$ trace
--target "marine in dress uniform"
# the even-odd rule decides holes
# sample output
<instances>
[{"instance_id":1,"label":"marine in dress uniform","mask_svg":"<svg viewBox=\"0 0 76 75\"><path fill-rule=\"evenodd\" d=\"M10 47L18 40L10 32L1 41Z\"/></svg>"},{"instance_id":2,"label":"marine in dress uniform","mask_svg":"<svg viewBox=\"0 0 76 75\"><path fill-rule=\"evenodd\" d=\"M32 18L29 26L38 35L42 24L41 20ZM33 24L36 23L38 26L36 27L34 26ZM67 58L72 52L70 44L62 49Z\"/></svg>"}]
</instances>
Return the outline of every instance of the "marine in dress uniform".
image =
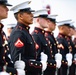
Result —
<instances>
[{"instance_id":1,"label":"marine in dress uniform","mask_svg":"<svg viewBox=\"0 0 76 75\"><path fill-rule=\"evenodd\" d=\"M75 75L76 75L76 38L74 38L73 42L75 50L74 53L74 61L73 59L74 69L73 67L74 71L73 69ZM76 31L75 32L76 34Z\"/></svg>"},{"instance_id":2,"label":"marine in dress uniform","mask_svg":"<svg viewBox=\"0 0 76 75\"><path fill-rule=\"evenodd\" d=\"M70 35L69 33L70 44L72 47L72 56L73 54L72 65L70 67L69 75L75 75L75 67L76 69L75 60L75 52L76 54L75 50L76 51L75 47L75 43L73 43L72 37L75 33L75 28L71 23L70 26Z\"/></svg>"},{"instance_id":3,"label":"marine in dress uniform","mask_svg":"<svg viewBox=\"0 0 76 75\"><path fill-rule=\"evenodd\" d=\"M70 24L71 20L64 20L66 21L62 21L58 23L59 33L58 37L57 38L59 46L58 47L60 50L61 55L62 53L62 65L60 71L61 69L60 73L61 71L61 75L68 75L70 73L69 70L71 68L69 68L72 64L72 47L70 43L69 35L68 35L70 32Z\"/></svg>"},{"instance_id":4,"label":"marine in dress uniform","mask_svg":"<svg viewBox=\"0 0 76 75\"><path fill-rule=\"evenodd\" d=\"M3 33L3 29L4 25L0 22L0 75L17 75L17 70L15 69L13 64L8 56L9 49L7 44L8 44L6 41L6 37L4 31ZM8 0L0 0L0 21L3 19L7 18L7 14L5 14L9 11L8 10L7 6L13 6L6 1Z\"/></svg>"},{"instance_id":5,"label":"marine in dress uniform","mask_svg":"<svg viewBox=\"0 0 76 75\"><path fill-rule=\"evenodd\" d=\"M54 32L56 25L56 16L58 15L48 15L48 21L47 19L48 23L48 28L45 28L45 34L46 40L47 40L51 51L50 51L52 55L52 59L56 64L55 55L57 52L58 54L58 48L57 47L58 43L55 37L54 36L53 30ZM51 74L54 75L59 72L56 70L56 67L59 68L61 67L58 67L58 65L57 66L52 65L51 70ZM59 66L60 64L58 62ZM57 71L57 72L56 73L56 71Z\"/></svg>"},{"instance_id":6,"label":"marine in dress uniform","mask_svg":"<svg viewBox=\"0 0 76 75\"><path fill-rule=\"evenodd\" d=\"M24 71L25 69L26 75L39 75L40 72L41 74L42 67L42 63L38 61L36 61L36 55L35 44L33 39L29 32L29 27L30 29L29 25L33 23L33 16L32 12L34 12L34 10L31 10L31 8L29 6L30 1L25 1L27 2L24 2L15 6L12 8L10 9L14 11L14 14L17 20L17 24L15 28L13 30L10 36L9 42L9 46L11 55L11 58L14 63L16 68L19 68L19 65L21 68L23 64L19 62L19 60L23 61L25 64L25 66L23 66L24 68L23 67Z\"/></svg>"},{"instance_id":7,"label":"marine in dress uniform","mask_svg":"<svg viewBox=\"0 0 76 75\"><path fill-rule=\"evenodd\" d=\"M56 62L55 62L52 60L51 60L53 57L51 53L50 48L48 45L48 41L47 43L45 36L43 35L45 35L45 31L44 28L48 27L47 19L48 15L47 10L45 9L41 9L43 10L39 10L34 13L34 17L36 22L34 23L36 23L34 31L32 33L33 38L34 38L37 45L36 49L37 51L37 60L41 61L41 52L44 52L48 57L47 62L47 66L45 70L44 71L43 75L48 75L52 74L51 71L51 67L53 64L53 67L56 67ZM45 59L44 58L44 60L45 60Z\"/></svg>"}]
</instances>

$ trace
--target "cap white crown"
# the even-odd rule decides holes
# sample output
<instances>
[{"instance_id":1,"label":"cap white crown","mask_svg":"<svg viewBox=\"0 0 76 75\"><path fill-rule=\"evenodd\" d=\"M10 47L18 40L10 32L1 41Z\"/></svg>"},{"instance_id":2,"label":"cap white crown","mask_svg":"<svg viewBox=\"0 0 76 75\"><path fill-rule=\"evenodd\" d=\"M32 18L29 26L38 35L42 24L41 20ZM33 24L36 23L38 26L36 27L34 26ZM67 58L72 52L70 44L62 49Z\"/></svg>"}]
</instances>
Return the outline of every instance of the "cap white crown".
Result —
<instances>
[{"instance_id":1,"label":"cap white crown","mask_svg":"<svg viewBox=\"0 0 76 75\"><path fill-rule=\"evenodd\" d=\"M48 15L48 18L50 18L54 19L59 15Z\"/></svg>"},{"instance_id":2,"label":"cap white crown","mask_svg":"<svg viewBox=\"0 0 76 75\"><path fill-rule=\"evenodd\" d=\"M15 6L14 6L9 10L12 11L15 13L19 11L20 9L24 9L30 7L29 4L32 2L30 1L27 1L20 3Z\"/></svg>"},{"instance_id":3,"label":"cap white crown","mask_svg":"<svg viewBox=\"0 0 76 75\"><path fill-rule=\"evenodd\" d=\"M69 24L73 21L70 19L69 20L65 20L57 22L58 27L60 25L66 24Z\"/></svg>"},{"instance_id":4,"label":"cap white crown","mask_svg":"<svg viewBox=\"0 0 76 75\"><path fill-rule=\"evenodd\" d=\"M43 15L48 15L48 14L47 10L49 9L40 9L42 10L38 10L33 13L34 17L36 16Z\"/></svg>"}]
</instances>

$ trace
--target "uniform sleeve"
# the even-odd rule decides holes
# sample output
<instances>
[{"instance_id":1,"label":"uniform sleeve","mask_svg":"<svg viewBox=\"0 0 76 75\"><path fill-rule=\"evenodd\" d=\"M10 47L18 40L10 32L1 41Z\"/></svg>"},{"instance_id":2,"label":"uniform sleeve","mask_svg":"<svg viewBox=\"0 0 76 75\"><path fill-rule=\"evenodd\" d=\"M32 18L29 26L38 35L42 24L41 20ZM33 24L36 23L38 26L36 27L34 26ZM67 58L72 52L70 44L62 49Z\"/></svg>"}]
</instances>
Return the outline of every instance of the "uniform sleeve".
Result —
<instances>
[{"instance_id":1,"label":"uniform sleeve","mask_svg":"<svg viewBox=\"0 0 76 75\"><path fill-rule=\"evenodd\" d=\"M32 35L35 41L35 46L36 44L35 48L36 46L37 57L39 61L40 59L40 57L39 59L42 48L41 50L41 43L40 38L36 35Z\"/></svg>"},{"instance_id":2,"label":"uniform sleeve","mask_svg":"<svg viewBox=\"0 0 76 75\"><path fill-rule=\"evenodd\" d=\"M64 39L62 38L57 38L58 44L58 50L59 48L61 55L62 53L63 59L65 58L64 47Z\"/></svg>"},{"instance_id":3,"label":"uniform sleeve","mask_svg":"<svg viewBox=\"0 0 76 75\"><path fill-rule=\"evenodd\" d=\"M54 42L52 38L48 36L48 37L46 35L46 40L48 38L48 40L47 40L49 45L50 45L51 48L52 46L53 55L55 55L58 51L56 42L55 41ZM50 40L50 44L49 42Z\"/></svg>"},{"instance_id":4,"label":"uniform sleeve","mask_svg":"<svg viewBox=\"0 0 76 75\"><path fill-rule=\"evenodd\" d=\"M24 37L23 33L21 31L17 31L12 34L11 35L9 41L9 45L11 56L11 57L14 63L16 60L19 60L19 55L21 52L21 58L25 58L23 56L23 52L25 49L25 44L26 40L25 42L26 38L27 37Z\"/></svg>"}]
</instances>

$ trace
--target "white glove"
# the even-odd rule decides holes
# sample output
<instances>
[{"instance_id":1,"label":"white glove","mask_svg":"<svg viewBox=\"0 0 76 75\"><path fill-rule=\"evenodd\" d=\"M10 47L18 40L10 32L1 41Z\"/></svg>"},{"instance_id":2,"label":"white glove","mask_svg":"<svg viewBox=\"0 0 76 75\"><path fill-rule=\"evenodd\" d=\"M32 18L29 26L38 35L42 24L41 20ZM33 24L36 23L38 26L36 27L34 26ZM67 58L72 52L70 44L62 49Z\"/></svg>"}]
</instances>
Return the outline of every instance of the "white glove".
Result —
<instances>
[{"instance_id":1,"label":"white glove","mask_svg":"<svg viewBox=\"0 0 76 75\"><path fill-rule=\"evenodd\" d=\"M46 61L47 62L48 57L45 53L41 52L41 61Z\"/></svg>"},{"instance_id":2,"label":"white glove","mask_svg":"<svg viewBox=\"0 0 76 75\"><path fill-rule=\"evenodd\" d=\"M42 65L42 71L45 71L47 67L47 63L43 61L41 61Z\"/></svg>"},{"instance_id":3,"label":"white glove","mask_svg":"<svg viewBox=\"0 0 76 75\"><path fill-rule=\"evenodd\" d=\"M21 69L17 69L18 75L25 75L25 71Z\"/></svg>"},{"instance_id":4,"label":"white glove","mask_svg":"<svg viewBox=\"0 0 76 75\"><path fill-rule=\"evenodd\" d=\"M72 60L68 59L67 58L68 64L68 66L71 66L72 64Z\"/></svg>"},{"instance_id":5,"label":"white glove","mask_svg":"<svg viewBox=\"0 0 76 75\"><path fill-rule=\"evenodd\" d=\"M11 75L9 73L5 72L0 72L0 75Z\"/></svg>"},{"instance_id":6,"label":"white glove","mask_svg":"<svg viewBox=\"0 0 76 75\"><path fill-rule=\"evenodd\" d=\"M58 54L55 54L55 60L60 60L61 62L62 58L62 55L60 53L56 53Z\"/></svg>"},{"instance_id":7,"label":"white glove","mask_svg":"<svg viewBox=\"0 0 76 75\"><path fill-rule=\"evenodd\" d=\"M56 60L56 67L59 69L61 66L61 61L60 60Z\"/></svg>"},{"instance_id":8,"label":"white glove","mask_svg":"<svg viewBox=\"0 0 76 75\"><path fill-rule=\"evenodd\" d=\"M20 60L18 61L16 61L14 65L14 66L16 69L20 69L24 70L25 66L25 62Z\"/></svg>"},{"instance_id":9,"label":"white glove","mask_svg":"<svg viewBox=\"0 0 76 75\"><path fill-rule=\"evenodd\" d=\"M66 59L68 62L68 66L71 66L72 64L72 54L71 53L67 53L66 55Z\"/></svg>"},{"instance_id":10,"label":"white glove","mask_svg":"<svg viewBox=\"0 0 76 75\"><path fill-rule=\"evenodd\" d=\"M47 59L48 59L47 55L42 52L41 53L41 59L42 67L42 71L45 71L47 67Z\"/></svg>"},{"instance_id":11,"label":"white glove","mask_svg":"<svg viewBox=\"0 0 76 75\"><path fill-rule=\"evenodd\" d=\"M73 57L71 53L67 53L66 55L66 59L71 59L71 61Z\"/></svg>"}]
</instances>

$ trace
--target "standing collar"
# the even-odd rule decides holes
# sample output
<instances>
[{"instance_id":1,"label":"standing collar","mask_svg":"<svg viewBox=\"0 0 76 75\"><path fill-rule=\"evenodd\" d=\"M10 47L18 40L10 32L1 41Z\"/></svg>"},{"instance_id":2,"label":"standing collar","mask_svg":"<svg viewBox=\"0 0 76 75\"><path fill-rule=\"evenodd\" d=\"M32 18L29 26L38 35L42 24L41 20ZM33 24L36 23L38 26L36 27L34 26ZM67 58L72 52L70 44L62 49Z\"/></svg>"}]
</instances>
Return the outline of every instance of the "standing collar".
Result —
<instances>
[{"instance_id":1,"label":"standing collar","mask_svg":"<svg viewBox=\"0 0 76 75\"><path fill-rule=\"evenodd\" d=\"M37 27L36 26L34 31L37 32L41 32L43 34L46 32L44 30Z\"/></svg>"},{"instance_id":2,"label":"standing collar","mask_svg":"<svg viewBox=\"0 0 76 75\"><path fill-rule=\"evenodd\" d=\"M19 22L17 24L18 27L21 27L26 30L29 31L30 27L25 25L26 24L23 24Z\"/></svg>"},{"instance_id":3,"label":"standing collar","mask_svg":"<svg viewBox=\"0 0 76 75\"><path fill-rule=\"evenodd\" d=\"M49 31L45 31L45 33L47 33L51 35L55 34L54 33Z\"/></svg>"}]
</instances>

